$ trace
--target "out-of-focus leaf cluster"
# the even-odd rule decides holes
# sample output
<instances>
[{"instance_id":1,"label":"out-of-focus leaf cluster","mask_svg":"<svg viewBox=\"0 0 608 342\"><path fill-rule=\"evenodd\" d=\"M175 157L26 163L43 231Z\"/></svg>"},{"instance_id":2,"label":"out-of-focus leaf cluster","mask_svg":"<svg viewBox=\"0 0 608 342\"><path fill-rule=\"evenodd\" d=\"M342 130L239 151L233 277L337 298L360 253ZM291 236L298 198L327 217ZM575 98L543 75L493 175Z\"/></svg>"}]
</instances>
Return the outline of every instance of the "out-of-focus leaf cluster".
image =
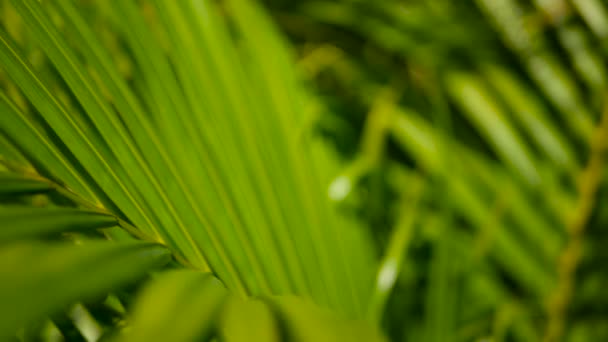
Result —
<instances>
[{"instance_id":1,"label":"out-of-focus leaf cluster","mask_svg":"<svg viewBox=\"0 0 608 342\"><path fill-rule=\"evenodd\" d=\"M378 301L387 305L381 323L393 340L424 341L468 341L487 337L493 340L566 341L606 340L608 316L602 306L607 276L602 267L603 254L606 179L603 164L607 134L601 123L608 101L606 82L608 55L608 5L602 1L539 1L493 0L457 1L292 1L266 0L267 7L295 45L301 71L320 98L319 130L330 137L349 165L333 184L351 191L336 193L335 200L367 221L385 258L378 274L378 294L392 269L398 275Z\"/></svg>"}]
</instances>

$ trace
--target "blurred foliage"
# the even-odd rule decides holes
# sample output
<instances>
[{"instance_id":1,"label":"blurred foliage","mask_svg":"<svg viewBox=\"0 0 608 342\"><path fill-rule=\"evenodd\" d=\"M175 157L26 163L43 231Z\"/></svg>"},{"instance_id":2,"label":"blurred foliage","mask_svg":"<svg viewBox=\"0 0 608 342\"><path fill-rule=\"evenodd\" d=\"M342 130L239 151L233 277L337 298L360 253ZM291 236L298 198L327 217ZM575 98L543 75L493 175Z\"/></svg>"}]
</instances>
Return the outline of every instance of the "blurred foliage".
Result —
<instances>
[{"instance_id":1,"label":"blurred foliage","mask_svg":"<svg viewBox=\"0 0 608 342\"><path fill-rule=\"evenodd\" d=\"M601 0L475 0L471 1L355 0L173 1L155 0L1 0L0 7L0 280L0 340L35 341L191 341L195 340L258 341L398 340L402 341L608 341L607 276L603 269L608 187L604 160L608 144L607 69L608 53L608 4Z\"/></svg>"},{"instance_id":2,"label":"blurred foliage","mask_svg":"<svg viewBox=\"0 0 608 342\"><path fill-rule=\"evenodd\" d=\"M397 269L393 287L381 298L387 307L381 315L384 329L393 340L423 341L474 340L585 341L607 339L608 315L600 309L606 280L600 249L606 235L602 218L606 180L603 166L606 144L606 63L608 28L608 5L601 1L536 0L416 1L294 1L266 0L266 5L295 46L303 74L322 102L321 131L333 141L349 165L335 184L351 184L349 193L340 193L337 199L367 222L383 255L383 270ZM378 288L385 272L378 271Z\"/></svg>"}]
</instances>

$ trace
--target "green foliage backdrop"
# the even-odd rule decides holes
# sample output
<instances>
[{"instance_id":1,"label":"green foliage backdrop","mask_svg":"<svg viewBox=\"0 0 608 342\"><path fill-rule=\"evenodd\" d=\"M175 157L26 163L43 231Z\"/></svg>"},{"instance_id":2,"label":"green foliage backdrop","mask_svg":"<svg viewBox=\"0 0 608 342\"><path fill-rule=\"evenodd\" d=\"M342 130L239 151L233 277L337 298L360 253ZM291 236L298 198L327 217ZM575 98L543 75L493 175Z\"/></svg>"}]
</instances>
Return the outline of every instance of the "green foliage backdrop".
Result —
<instances>
[{"instance_id":1,"label":"green foliage backdrop","mask_svg":"<svg viewBox=\"0 0 608 342\"><path fill-rule=\"evenodd\" d=\"M246 341L599 341L608 340L607 275L604 269L607 215L605 155L608 144L607 72L608 5L601 0L505 0L435 1L206 0L0 0L0 340L33 341L184 341L207 340Z\"/></svg>"}]
</instances>

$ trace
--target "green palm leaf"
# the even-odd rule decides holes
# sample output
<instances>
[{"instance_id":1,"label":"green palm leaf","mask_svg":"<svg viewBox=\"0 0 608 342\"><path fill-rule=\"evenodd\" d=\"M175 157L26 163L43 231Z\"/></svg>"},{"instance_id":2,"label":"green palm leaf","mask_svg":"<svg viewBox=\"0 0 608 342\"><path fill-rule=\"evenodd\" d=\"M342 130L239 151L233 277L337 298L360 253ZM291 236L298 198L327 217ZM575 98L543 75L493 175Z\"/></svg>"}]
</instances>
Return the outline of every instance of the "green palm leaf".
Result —
<instances>
[{"instance_id":1,"label":"green palm leaf","mask_svg":"<svg viewBox=\"0 0 608 342\"><path fill-rule=\"evenodd\" d=\"M336 310L345 317L363 317L370 294L374 260L373 249L359 226L337 214L325 194L325 188L337 169L335 158L323 150L302 131L306 96L298 85L283 44L259 9L248 2L229 4L244 50L240 50L215 5L200 1L171 3L158 1L144 13L137 3L128 0L111 7L102 2L93 5L102 20L121 38L130 51L137 81L127 81L116 64L114 51L105 47L103 37L88 23L80 4L65 0L54 4L15 1L11 3L24 25L27 35L44 53L53 72L42 78L27 57L27 50L5 31L1 34L0 59L4 70L35 110L32 115L13 104L13 99L2 96L2 133L21 150L36 170L28 170L31 184L26 183L25 166L6 164L14 175L7 193L48 193L47 201L77 206L73 208L7 207L2 219L12 224L3 234L6 243L31 237L42 238L69 231L75 234L119 225L143 240L165 245L183 266L198 270L186 276L167 276L144 292L134 309L133 326L125 337L145 340L162 332L168 339L189 340L194 336L208 336L223 301L211 275L197 287L180 288L210 270L232 291L241 295L261 295L296 294L313 299L317 304ZM177 329L170 321L172 306L160 307L157 294L168 286L181 293L183 302L166 302L181 307L187 303L198 320L184 320L184 329ZM262 35L276 52L274 61L265 61L264 52L255 41ZM132 239L114 229L103 231L114 240ZM163 321L156 333L149 328L154 320ZM58 308L54 306L40 312L48 315ZM154 312L164 312L169 316L150 316ZM70 300L86 298L76 293ZM65 94L72 99L66 102L59 94ZM252 25L261 29L251 32Z\"/></svg>"},{"instance_id":2,"label":"green palm leaf","mask_svg":"<svg viewBox=\"0 0 608 342\"><path fill-rule=\"evenodd\" d=\"M137 280L150 269L166 263L169 255L165 249L159 246L144 243L128 244L118 244L100 242L89 244L85 247L68 244L18 243L3 246L0 255L2 259L0 270L3 279L11 279L1 285L2 315L3 319L0 328L0 335L4 340L14 334L23 324L42 318L47 314L61 309L77 300L86 300L102 295L117 287Z\"/></svg>"},{"instance_id":3,"label":"green palm leaf","mask_svg":"<svg viewBox=\"0 0 608 342\"><path fill-rule=\"evenodd\" d=\"M0 340L130 341L171 340L286 341L384 340L425 341L606 341L604 247L606 173L604 169L608 126L606 67L608 8L601 0L541 1L494 0L413 2L394 0L375 1L135 0L0 0L0 304Z\"/></svg>"}]
</instances>

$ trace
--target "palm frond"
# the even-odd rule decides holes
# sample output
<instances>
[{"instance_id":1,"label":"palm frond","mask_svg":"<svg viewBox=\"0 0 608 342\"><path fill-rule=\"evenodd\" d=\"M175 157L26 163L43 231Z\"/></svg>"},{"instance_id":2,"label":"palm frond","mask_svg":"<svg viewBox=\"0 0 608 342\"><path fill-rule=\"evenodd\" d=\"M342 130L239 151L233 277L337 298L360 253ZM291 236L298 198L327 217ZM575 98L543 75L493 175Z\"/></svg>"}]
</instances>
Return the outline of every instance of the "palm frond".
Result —
<instances>
[{"instance_id":1,"label":"palm frond","mask_svg":"<svg viewBox=\"0 0 608 342\"><path fill-rule=\"evenodd\" d=\"M32 48L8 30L1 33L0 61L3 70L32 108L17 107L15 95L2 95L2 134L25 155L33 170L17 160L4 164L11 173L4 191L14 196L36 194L47 202L33 203L30 197L18 208L12 205L2 209L9 228L2 234L7 251L21 241L51 237L80 239L97 230L116 243L86 242L77 250L95 252L97 245L118 248L128 236L111 227L119 226L138 238L165 246L179 264L195 271L162 275L135 301L132 326L123 338L141 340L164 333L170 340L188 340L210 334L223 302L223 285L205 272L212 271L233 294L263 296L292 294L304 296L351 319L366 315L374 270L374 252L365 231L353 221L338 214L325 195L326 186L339 168L335 157L319 146L304 129L307 96L297 81L286 47L260 9L246 1L229 2L230 22L221 16L219 7L209 2L156 2L141 4L128 0L109 7L105 2L92 3L16 1L9 3L22 21L24 36L43 52L44 61L35 65L27 55ZM103 34L90 21L102 21L119 40L132 69L130 78L125 76L116 61L117 52L107 47ZM171 307L185 310L185 303L201 321L183 320L173 315ZM175 298L167 298L166 307L159 306L158 293L174 286ZM117 279L113 287L95 288L74 284L96 294L118 289L120 277L109 274ZM50 242L20 242L26 246L60 249ZM99 260L104 266L117 268L116 273L130 270L111 260ZM37 315L53 314L60 306L42 307ZM72 301L88 298L77 292L68 298ZM168 318L187 324L179 330ZM66 272L63 279L86 275ZM272 61L267 59L267 48L274 50ZM276 322L265 334L276 334ZM17 329L24 318L6 328ZM165 312L165 319L152 313ZM149 269L141 266L141 275Z\"/></svg>"}]
</instances>

